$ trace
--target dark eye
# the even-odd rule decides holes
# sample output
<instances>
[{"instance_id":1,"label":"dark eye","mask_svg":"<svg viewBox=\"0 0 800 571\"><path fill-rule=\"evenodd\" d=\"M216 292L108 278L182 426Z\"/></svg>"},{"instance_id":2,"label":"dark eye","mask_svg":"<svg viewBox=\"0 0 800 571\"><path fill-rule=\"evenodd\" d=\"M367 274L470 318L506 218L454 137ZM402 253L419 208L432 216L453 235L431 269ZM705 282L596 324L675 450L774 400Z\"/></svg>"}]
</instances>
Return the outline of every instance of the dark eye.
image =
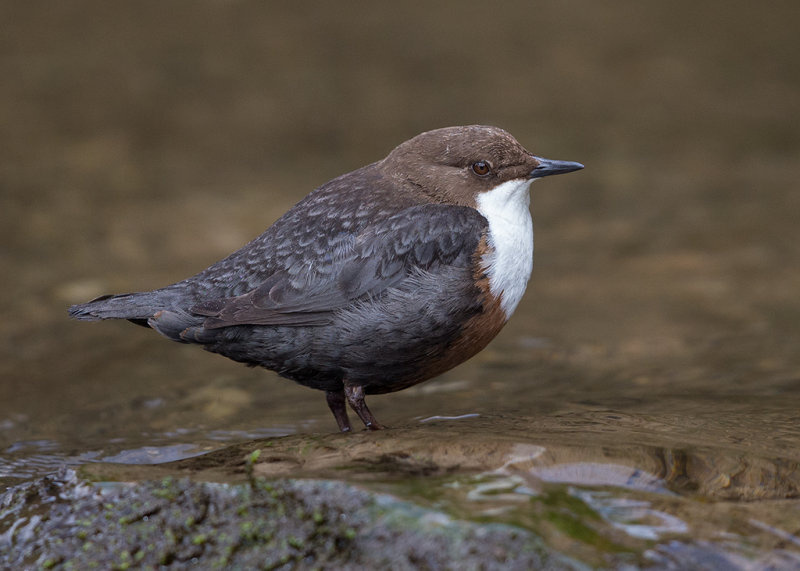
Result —
<instances>
[{"instance_id":1,"label":"dark eye","mask_svg":"<svg viewBox=\"0 0 800 571\"><path fill-rule=\"evenodd\" d=\"M472 169L474 173L480 176L484 176L490 173L491 169L490 165L485 161L479 161L472 164Z\"/></svg>"}]
</instances>

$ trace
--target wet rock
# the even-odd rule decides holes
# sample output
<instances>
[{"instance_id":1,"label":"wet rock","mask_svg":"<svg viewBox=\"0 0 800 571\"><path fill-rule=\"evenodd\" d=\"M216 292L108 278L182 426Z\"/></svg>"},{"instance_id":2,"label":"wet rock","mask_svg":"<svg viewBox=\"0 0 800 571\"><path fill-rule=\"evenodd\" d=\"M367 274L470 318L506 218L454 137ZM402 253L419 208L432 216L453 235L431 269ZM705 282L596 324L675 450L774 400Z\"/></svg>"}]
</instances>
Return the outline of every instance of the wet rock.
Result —
<instances>
[{"instance_id":1,"label":"wet rock","mask_svg":"<svg viewBox=\"0 0 800 571\"><path fill-rule=\"evenodd\" d=\"M137 484L90 484L80 480L72 470L63 471L10 489L0 497L0 568L84 569L89 568L120 569L166 566L171 569L236 568L284 569L302 568L335 569L391 568L396 569L559 569L576 567L565 558L549 554L538 539L526 531L503 525L483 525L453 520L449 516L383 495L372 494L343 483L327 481L280 480L271 482L252 479L249 484L233 485L202 483L171 478Z\"/></svg>"}]
</instances>

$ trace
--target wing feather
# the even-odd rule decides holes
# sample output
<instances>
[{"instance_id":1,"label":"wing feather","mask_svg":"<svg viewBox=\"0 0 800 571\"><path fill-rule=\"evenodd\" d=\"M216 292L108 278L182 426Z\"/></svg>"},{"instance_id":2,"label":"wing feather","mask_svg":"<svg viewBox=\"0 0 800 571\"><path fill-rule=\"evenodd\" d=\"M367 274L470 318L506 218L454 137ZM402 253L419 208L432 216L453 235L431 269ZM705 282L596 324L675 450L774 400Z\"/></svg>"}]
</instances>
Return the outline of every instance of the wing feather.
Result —
<instances>
[{"instance_id":1,"label":"wing feather","mask_svg":"<svg viewBox=\"0 0 800 571\"><path fill-rule=\"evenodd\" d=\"M191 308L191 312L207 317L204 326L209 329L238 325L323 325L331 322L337 311L360 299L378 297L389 288L396 287L417 271L435 272L438 266L468 266L473 263L473 255L487 226L487 221L477 210L464 206L425 204L407 208L377 224L369 226L357 236L355 242L342 251L332 252L333 270L298 272L296 267L286 267L273 273L255 288L240 296L205 301Z\"/></svg>"}]
</instances>

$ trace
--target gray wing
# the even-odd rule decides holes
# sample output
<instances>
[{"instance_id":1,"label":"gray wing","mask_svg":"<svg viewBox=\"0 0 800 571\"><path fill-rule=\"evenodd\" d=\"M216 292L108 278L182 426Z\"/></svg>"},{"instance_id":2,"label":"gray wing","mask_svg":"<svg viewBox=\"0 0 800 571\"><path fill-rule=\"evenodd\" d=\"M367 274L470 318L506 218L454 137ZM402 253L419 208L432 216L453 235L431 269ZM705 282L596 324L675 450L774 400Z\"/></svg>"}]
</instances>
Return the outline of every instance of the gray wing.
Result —
<instances>
[{"instance_id":1,"label":"gray wing","mask_svg":"<svg viewBox=\"0 0 800 571\"><path fill-rule=\"evenodd\" d=\"M207 317L203 327L210 329L239 325L320 325L330 323L334 312L358 300L376 298L389 288L396 287L419 271L435 273L438 266L470 267L479 242L487 227L487 221L480 213L469 207L433 204L410 207L364 230L351 241L327 257L326 266L318 271L311 267L299 273L296 268L287 267L274 272L255 288L241 296L210 300L195 305L190 312Z\"/></svg>"}]
</instances>

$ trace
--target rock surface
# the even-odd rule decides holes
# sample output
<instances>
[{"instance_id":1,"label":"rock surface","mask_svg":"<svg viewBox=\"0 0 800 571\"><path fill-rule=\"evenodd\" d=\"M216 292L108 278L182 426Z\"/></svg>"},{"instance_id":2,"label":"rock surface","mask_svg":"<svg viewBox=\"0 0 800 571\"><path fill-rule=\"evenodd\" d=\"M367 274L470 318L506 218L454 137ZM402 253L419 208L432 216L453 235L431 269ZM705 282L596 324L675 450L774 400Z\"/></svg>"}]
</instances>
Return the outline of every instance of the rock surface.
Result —
<instances>
[{"instance_id":1,"label":"rock surface","mask_svg":"<svg viewBox=\"0 0 800 571\"><path fill-rule=\"evenodd\" d=\"M94 485L80 480L72 470L63 471L11 489L0 497L0 568L74 569L183 568L334 569L554 569L577 568L563 558L551 555L530 532L503 525L482 525L453 520L449 516L380 494L372 494L341 482L283 479L271 482L251 479L249 484L232 485L205 483L169 478L137 484Z\"/></svg>"}]
</instances>

